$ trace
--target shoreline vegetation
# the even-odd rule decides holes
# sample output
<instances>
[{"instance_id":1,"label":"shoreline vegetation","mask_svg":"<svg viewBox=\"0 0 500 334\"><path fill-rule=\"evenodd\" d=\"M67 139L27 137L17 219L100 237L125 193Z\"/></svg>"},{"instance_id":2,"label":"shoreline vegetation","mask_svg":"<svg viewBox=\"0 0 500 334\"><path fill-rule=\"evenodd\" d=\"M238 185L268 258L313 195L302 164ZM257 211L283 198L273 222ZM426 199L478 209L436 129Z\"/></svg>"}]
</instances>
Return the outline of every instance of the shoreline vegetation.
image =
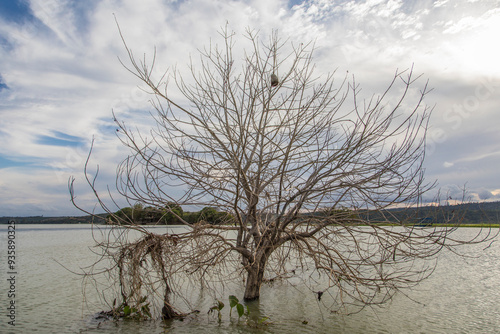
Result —
<instances>
[{"instance_id":1,"label":"shoreline vegetation","mask_svg":"<svg viewBox=\"0 0 500 334\"><path fill-rule=\"evenodd\" d=\"M387 210L397 217L411 216L418 217L423 217L417 225L422 226L445 227L452 226L455 224L448 224L440 223L438 219L433 218L433 212L439 207L440 216L459 210L463 213L463 217L460 227L487 227L496 228L500 227L500 201L494 202L471 203L454 205L434 206L427 206L416 208L392 209ZM12 220L19 224L92 224L105 225L108 213L95 214L96 218L90 215L84 216L61 216L55 217L33 216L6 216L0 217L0 224L7 224ZM197 212L183 212L182 214L188 222L194 223L204 218L210 218L216 220L218 215L225 215L225 213L219 212L211 208L205 208ZM178 225L178 222L175 220L156 223L152 220L141 220L140 225ZM383 225L390 225L390 223L384 223Z\"/></svg>"}]
</instances>

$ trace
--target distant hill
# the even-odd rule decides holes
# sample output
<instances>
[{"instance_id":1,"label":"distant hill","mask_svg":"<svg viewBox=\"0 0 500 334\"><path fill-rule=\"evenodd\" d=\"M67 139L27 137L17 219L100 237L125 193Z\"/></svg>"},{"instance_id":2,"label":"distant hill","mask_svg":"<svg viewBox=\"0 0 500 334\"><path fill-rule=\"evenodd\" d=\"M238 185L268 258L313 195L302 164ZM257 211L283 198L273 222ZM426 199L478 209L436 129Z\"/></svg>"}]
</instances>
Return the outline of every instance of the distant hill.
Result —
<instances>
[{"instance_id":1,"label":"distant hill","mask_svg":"<svg viewBox=\"0 0 500 334\"><path fill-rule=\"evenodd\" d=\"M21 217L0 217L0 224L8 224L9 221L14 220L16 224L89 224L93 222L97 224L103 224L105 220L98 219L89 215L87 216L79 216L73 217L69 216L53 217L35 216ZM97 216L104 218L108 215L106 214L98 214Z\"/></svg>"},{"instance_id":2,"label":"distant hill","mask_svg":"<svg viewBox=\"0 0 500 334\"><path fill-rule=\"evenodd\" d=\"M489 224L487 223L498 224L500 221L500 201L495 202L484 202L442 206L425 206L417 208L403 209L392 209L387 211L389 211L399 218L406 216L418 217L424 219L430 219L432 223L440 223L453 214L460 219L462 224Z\"/></svg>"}]
</instances>

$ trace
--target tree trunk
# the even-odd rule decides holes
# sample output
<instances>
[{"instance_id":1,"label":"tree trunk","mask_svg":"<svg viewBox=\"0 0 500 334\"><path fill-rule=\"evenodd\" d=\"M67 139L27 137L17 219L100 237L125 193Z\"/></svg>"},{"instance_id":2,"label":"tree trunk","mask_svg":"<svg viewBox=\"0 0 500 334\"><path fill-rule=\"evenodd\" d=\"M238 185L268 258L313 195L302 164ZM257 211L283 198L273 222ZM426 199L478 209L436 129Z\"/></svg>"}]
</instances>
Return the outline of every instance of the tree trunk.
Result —
<instances>
[{"instance_id":1,"label":"tree trunk","mask_svg":"<svg viewBox=\"0 0 500 334\"><path fill-rule=\"evenodd\" d=\"M262 255L259 260L257 260L247 269L248 275L247 277L244 298L245 301L250 301L258 299L260 296L260 289L263 282L265 267L267 259L267 255Z\"/></svg>"},{"instance_id":2,"label":"tree trunk","mask_svg":"<svg viewBox=\"0 0 500 334\"><path fill-rule=\"evenodd\" d=\"M164 297L164 304L162 308L162 319L164 320L168 320L173 319L179 317L179 315L173 308L170 303L169 296L169 295L171 291L165 277L164 276L165 285L166 285Z\"/></svg>"},{"instance_id":3,"label":"tree trunk","mask_svg":"<svg viewBox=\"0 0 500 334\"><path fill-rule=\"evenodd\" d=\"M164 302L164 304L162 308L162 320L168 320L173 319L179 317L179 314L176 312L174 310L170 304L166 302Z\"/></svg>"}]
</instances>

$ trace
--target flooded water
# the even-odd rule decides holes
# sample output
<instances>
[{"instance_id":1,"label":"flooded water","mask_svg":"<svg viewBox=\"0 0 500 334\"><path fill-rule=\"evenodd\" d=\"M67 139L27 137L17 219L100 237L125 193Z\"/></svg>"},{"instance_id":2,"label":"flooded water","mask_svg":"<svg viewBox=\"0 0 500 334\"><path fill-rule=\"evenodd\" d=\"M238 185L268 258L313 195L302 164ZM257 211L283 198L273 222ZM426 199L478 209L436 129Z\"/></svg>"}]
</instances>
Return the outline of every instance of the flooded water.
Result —
<instances>
[{"instance_id":1,"label":"flooded water","mask_svg":"<svg viewBox=\"0 0 500 334\"><path fill-rule=\"evenodd\" d=\"M359 313L348 316L331 314L319 305L315 295L296 286L284 285L265 285L262 289L260 301L250 305L251 315L256 319L268 317L266 324L258 325L253 321L248 324L243 320L239 321L234 313L229 318L229 302L223 312L223 320L220 324L214 315L206 314L212 300L208 297L200 303L200 313L181 321L120 321L116 322L97 320L91 315L106 308L101 305L95 289L90 285L82 285L82 277L69 271L81 272L80 268L90 265L96 257L88 248L94 245L90 225L17 225L15 239L15 275L8 267L7 256L8 244L7 225L0 225L0 333L216 333L481 333L500 333L500 242L493 242L490 246L483 244L463 248L466 253L480 257L463 258L451 253L441 253L436 271L432 276L417 287L407 292L407 297L401 294L383 308L366 308ZM11 301L15 301L15 327L9 324L10 305ZM465 234L475 233L474 229L463 229L457 232ZM239 291L232 291L228 294L242 295L242 286ZM8 281L14 275L16 280ZM14 290L14 297L9 292Z\"/></svg>"}]
</instances>

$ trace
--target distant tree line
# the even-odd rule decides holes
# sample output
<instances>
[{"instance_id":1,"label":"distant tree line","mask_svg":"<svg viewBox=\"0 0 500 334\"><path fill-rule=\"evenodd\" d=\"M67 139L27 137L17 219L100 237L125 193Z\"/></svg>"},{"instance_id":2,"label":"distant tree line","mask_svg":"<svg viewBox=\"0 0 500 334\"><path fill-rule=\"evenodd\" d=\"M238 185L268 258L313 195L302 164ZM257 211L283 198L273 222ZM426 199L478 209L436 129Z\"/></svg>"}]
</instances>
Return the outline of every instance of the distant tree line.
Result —
<instances>
[{"instance_id":1,"label":"distant tree line","mask_svg":"<svg viewBox=\"0 0 500 334\"><path fill-rule=\"evenodd\" d=\"M388 210L393 216L393 221L403 220L413 216L413 221L417 224L422 220L426 219L426 223L431 219L433 224L442 222L443 218L459 210L462 214L461 224L479 224L497 222L500 218L500 201L495 202L491 202L469 203L457 205L446 205L437 207L433 206L422 206L417 209L409 208ZM116 214L125 220L131 220L136 223L145 224L167 224L172 225L180 223L175 215L163 208L144 207L142 204L137 204L132 207L126 207L117 211ZM10 220L14 220L18 224L84 224L95 223L99 224L103 221L90 216L64 216L56 217L34 216L6 216L0 217L0 224L7 224ZM210 207L206 207L199 211L195 212L184 212L180 206L171 204L175 209L171 210L191 224L204 220L212 224L218 224L231 217L226 213L218 211L214 208ZM109 222L112 216L106 214L99 214L95 216L101 217ZM375 213L373 211L371 219L376 220ZM338 213L346 213L346 210L338 210ZM380 220L385 219L380 216ZM438 216L435 211L439 212Z\"/></svg>"},{"instance_id":2,"label":"distant tree line","mask_svg":"<svg viewBox=\"0 0 500 334\"><path fill-rule=\"evenodd\" d=\"M199 211L193 212L185 212L179 204L169 203L163 207L158 207L144 206L140 202L131 207L126 207L119 210L113 215L108 215L107 220L108 224L117 224L124 225L128 224L151 225L174 225L181 224L181 219L191 224L203 221L210 224L220 224L229 221L231 217L228 213L219 211L211 207L205 207Z\"/></svg>"}]
</instances>

